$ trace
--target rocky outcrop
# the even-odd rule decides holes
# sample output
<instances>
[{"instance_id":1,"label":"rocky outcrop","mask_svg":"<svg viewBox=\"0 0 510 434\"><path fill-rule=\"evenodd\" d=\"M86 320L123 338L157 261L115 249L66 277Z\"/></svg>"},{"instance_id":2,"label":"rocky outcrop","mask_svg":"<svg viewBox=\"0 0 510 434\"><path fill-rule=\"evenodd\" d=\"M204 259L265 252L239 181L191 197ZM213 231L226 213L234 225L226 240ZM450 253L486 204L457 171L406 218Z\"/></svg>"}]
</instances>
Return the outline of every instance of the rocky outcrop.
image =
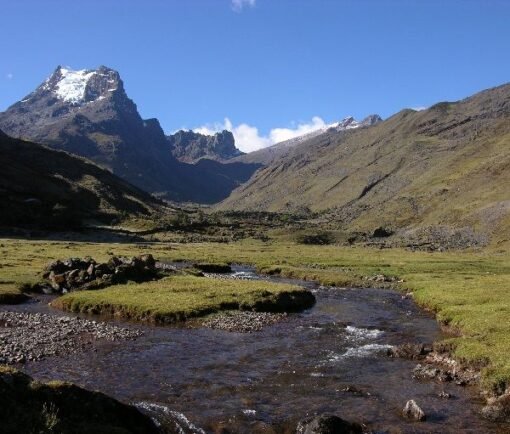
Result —
<instances>
[{"instance_id":1,"label":"rocky outcrop","mask_svg":"<svg viewBox=\"0 0 510 434\"><path fill-rule=\"evenodd\" d=\"M299 422L296 429L296 434L361 434L363 431L362 426L356 423L350 422L334 415L323 414L318 416L308 418Z\"/></svg>"},{"instance_id":2,"label":"rocky outcrop","mask_svg":"<svg viewBox=\"0 0 510 434\"><path fill-rule=\"evenodd\" d=\"M47 294L58 293L66 293L74 290L97 289L115 284L124 283L130 280L140 282L155 279L157 276L156 262L151 254L147 254L129 258L112 256L107 263L97 263L94 259L87 257L83 259L77 258L72 258L62 261L58 260L51 263L47 266L43 274L44 282L38 284L35 288Z\"/></svg>"},{"instance_id":3,"label":"rocky outcrop","mask_svg":"<svg viewBox=\"0 0 510 434\"><path fill-rule=\"evenodd\" d=\"M219 161L225 161L244 154L235 145L235 140L232 132L225 130L212 135L205 135L191 131L180 130L173 134L166 137L171 149L172 154L180 161L188 163L194 163L203 158Z\"/></svg>"},{"instance_id":4,"label":"rocky outcrop","mask_svg":"<svg viewBox=\"0 0 510 434\"><path fill-rule=\"evenodd\" d=\"M360 123L360 126L363 127L367 127L375 125L381 122L383 122L383 119L377 114L372 114L363 119Z\"/></svg>"}]
</instances>

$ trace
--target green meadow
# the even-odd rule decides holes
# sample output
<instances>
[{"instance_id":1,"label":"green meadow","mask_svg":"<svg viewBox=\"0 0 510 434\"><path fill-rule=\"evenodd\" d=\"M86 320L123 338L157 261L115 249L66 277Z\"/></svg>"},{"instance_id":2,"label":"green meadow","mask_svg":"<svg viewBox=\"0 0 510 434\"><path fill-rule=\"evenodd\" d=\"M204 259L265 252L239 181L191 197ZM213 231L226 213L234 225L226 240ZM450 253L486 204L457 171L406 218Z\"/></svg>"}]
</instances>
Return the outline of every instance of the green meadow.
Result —
<instances>
[{"instance_id":1,"label":"green meadow","mask_svg":"<svg viewBox=\"0 0 510 434\"><path fill-rule=\"evenodd\" d=\"M287 242L268 242L249 240L226 244L199 243L181 244L105 244L2 239L0 243L0 295L4 303L21 294L27 283L37 282L40 278L39 273L49 261L60 258L91 256L101 262L113 254L131 256L150 252L157 258L171 261L187 260L205 263L241 263L254 265L260 272L317 281L327 285L348 286L391 286L400 291L412 292L414 300L422 306L434 312L439 322L455 333L448 339L454 348L454 354L457 358L483 366L482 377L485 388L501 388L510 383L510 320L510 254L504 251L460 252L416 252L400 249L372 249L359 247L319 246L308 246ZM128 284L95 291L68 294L55 301L53 305L74 311L97 312L99 306L102 313L164 322L202 315L222 308L250 308L263 299L270 299L282 292L297 291L293 286L240 281L228 282L191 276L176 276L144 284ZM375 277L385 275L387 282L376 282Z\"/></svg>"}]
</instances>

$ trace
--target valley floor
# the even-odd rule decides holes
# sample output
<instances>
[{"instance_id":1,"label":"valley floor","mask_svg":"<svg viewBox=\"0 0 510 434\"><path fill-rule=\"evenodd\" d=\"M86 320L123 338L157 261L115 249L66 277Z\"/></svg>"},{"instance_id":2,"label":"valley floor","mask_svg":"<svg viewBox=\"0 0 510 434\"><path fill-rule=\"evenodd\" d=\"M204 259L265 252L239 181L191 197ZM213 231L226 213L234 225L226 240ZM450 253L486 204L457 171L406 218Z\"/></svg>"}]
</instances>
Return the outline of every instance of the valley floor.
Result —
<instances>
[{"instance_id":1,"label":"valley floor","mask_svg":"<svg viewBox=\"0 0 510 434\"><path fill-rule=\"evenodd\" d=\"M18 301L24 284L37 282L40 278L39 273L49 261L62 258L91 256L101 262L113 254L131 256L150 252L156 259L169 261L184 260L217 263L229 262L255 265L260 272L317 281L323 284L337 286L392 287L411 294L417 303L435 312L437 318L451 333L448 343L452 346L455 358L481 366L484 390L501 394L510 382L510 360L507 355L510 344L510 254L503 252L414 252L397 249L371 249L358 247L308 246L285 242L266 242L250 240L224 244L202 243L179 244L161 243L117 244L110 243L61 242L4 239L0 241L0 302ZM101 298L101 294L108 294L108 289L94 292L94 298Z\"/></svg>"}]
</instances>

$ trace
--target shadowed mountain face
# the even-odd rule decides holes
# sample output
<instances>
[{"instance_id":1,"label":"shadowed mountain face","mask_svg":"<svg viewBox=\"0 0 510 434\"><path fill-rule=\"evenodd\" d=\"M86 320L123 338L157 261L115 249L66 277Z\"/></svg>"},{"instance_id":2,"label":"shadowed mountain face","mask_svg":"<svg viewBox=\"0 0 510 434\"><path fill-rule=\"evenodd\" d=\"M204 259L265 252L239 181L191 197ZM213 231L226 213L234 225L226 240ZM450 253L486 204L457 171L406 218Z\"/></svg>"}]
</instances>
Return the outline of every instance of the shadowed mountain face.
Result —
<instances>
[{"instance_id":1,"label":"shadowed mountain face","mask_svg":"<svg viewBox=\"0 0 510 434\"><path fill-rule=\"evenodd\" d=\"M0 132L0 158L2 162L2 169L0 173L0 199L3 211L0 215L0 225L12 225L35 224L53 227L64 227L80 226L84 220L93 220L107 223L114 219L132 216L149 216L163 209L163 204L159 200L122 180L111 173L82 158L76 157L64 152L56 151L40 145L11 138Z\"/></svg>"},{"instance_id":2,"label":"shadowed mountain face","mask_svg":"<svg viewBox=\"0 0 510 434\"><path fill-rule=\"evenodd\" d=\"M323 212L327 220L348 229L370 232L380 226L387 226L395 229L440 226L468 229L481 234L510 235L510 85L506 84L477 94L459 102L437 104L424 111L403 110L390 118L371 127L338 132L330 130L293 147L260 171L247 183L234 191L232 195L218 206L221 209L287 211L304 207Z\"/></svg>"},{"instance_id":3,"label":"shadowed mountain face","mask_svg":"<svg viewBox=\"0 0 510 434\"><path fill-rule=\"evenodd\" d=\"M227 174L232 172L229 167L224 173L222 164L216 162L214 168L204 173L196 166L180 162L173 156L168 141L156 119L142 120L135 104L127 97L121 78L117 72L103 66L95 70L73 71L59 66L52 75L33 92L0 115L0 128L11 136L33 141L88 158L109 169L115 174L146 191L154 193L171 200L213 203L227 197L230 192L242 182L239 178L232 178ZM242 180L250 176L258 166L246 165L242 171Z\"/></svg>"},{"instance_id":4,"label":"shadowed mountain face","mask_svg":"<svg viewBox=\"0 0 510 434\"><path fill-rule=\"evenodd\" d=\"M167 136L167 140L171 148L171 151L175 158L183 162L194 163L203 158L219 161L225 161L244 154L240 150L235 147L235 141L232 132L224 130L211 136L201 134L191 131L180 130L174 134Z\"/></svg>"}]
</instances>

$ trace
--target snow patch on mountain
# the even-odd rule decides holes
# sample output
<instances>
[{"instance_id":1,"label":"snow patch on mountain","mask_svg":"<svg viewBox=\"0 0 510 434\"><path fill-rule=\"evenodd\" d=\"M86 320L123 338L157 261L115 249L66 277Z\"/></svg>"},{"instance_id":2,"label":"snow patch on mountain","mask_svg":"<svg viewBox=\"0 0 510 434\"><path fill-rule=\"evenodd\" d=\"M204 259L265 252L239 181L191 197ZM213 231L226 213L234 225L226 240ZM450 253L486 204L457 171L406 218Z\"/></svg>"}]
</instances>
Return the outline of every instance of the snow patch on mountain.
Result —
<instances>
[{"instance_id":1,"label":"snow patch on mountain","mask_svg":"<svg viewBox=\"0 0 510 434\"><path fill-rule=\"evenodd\" d=\"M79 103L84 99L86 87L89 80L97 71L83 70L79 70L75 71L67 68L60 68L61 77L55 88L55 94L61 99L67 102L74 103Z\"/></svg>"},{"instance_id":2,"label":"snow patch on mountain","mask_svg":"<svg viewBox=\"0 0 510 434\"><path fill-rule=\"evenodd\" d=\"M361 126L361 123L355 120L353 116L349 116L338 122L329 126L329 128L333 128L339 131L358 128Z\"/></svg>"},{"instance_id":3,"label":"snow patch on mountain","mask_svg":"<svg viewBox=\"0 0 510 434\"><path fill-rule=\"evenodd\" d=\"M359 122L355 120L353 116L349 116L338 122L327 124L322 127L302 135L292 138L288 140L277 143L271 147L281 148L286 147L293 147L305 141L313 138L322 134L331 129L338 131L341 131L358 128L364 126L363 122Z\"/></svg>"}]
</instances>

